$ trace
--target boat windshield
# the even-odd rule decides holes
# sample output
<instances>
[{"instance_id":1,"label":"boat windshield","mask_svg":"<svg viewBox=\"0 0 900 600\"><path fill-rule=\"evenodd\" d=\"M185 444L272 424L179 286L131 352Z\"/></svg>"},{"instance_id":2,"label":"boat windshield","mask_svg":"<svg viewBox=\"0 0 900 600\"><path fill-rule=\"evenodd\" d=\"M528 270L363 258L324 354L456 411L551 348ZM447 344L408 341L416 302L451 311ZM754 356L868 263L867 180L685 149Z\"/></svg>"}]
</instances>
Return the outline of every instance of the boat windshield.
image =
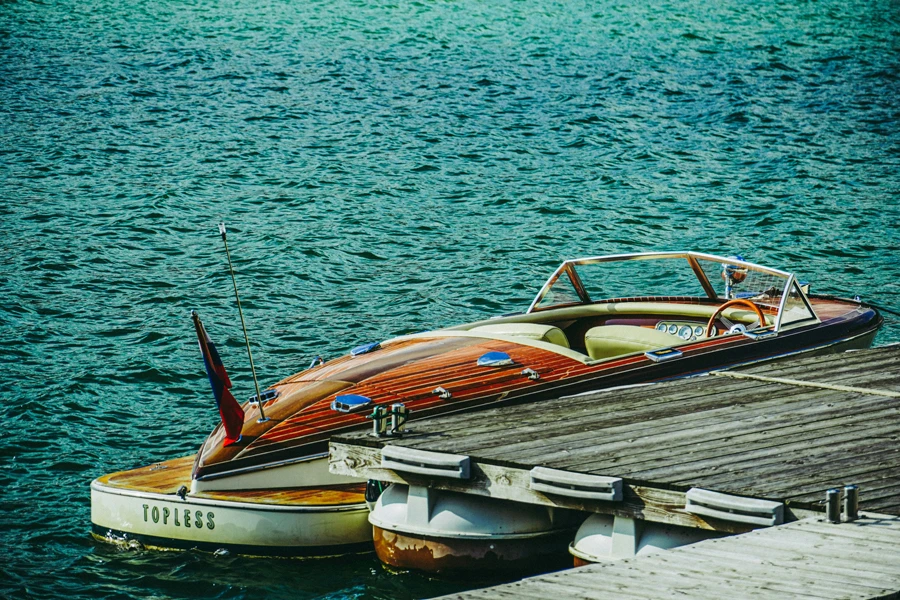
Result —
<instances>
[{"instance_id":1,"label":"boat windshield","mask_svg":"<svg viewBox=\"0 0 900 600\"><path fill-rule=\"evenodd\" d=\"M775 315L782 311L778 322L782 324L816 318L799 285L792 274L736 259L696 253L657 253L596 257L567 261L560 266L535 299L529 311L572 305L627 299L653 300L660 301L693 298L721 301L736 299L749 299Z\"/></svg>"},{"instance_id":2,"label":"boat windshield","mask_svg":"<svg viewBox=\"0 0 900 600\"><path fill-rule=\"evenodd\" d=\"M617 261L576 264L574 268L591 301L639 297L706 296L707 294L700 280L688 261L681 257L628 261Z\"/></svg>"}]
</instances>

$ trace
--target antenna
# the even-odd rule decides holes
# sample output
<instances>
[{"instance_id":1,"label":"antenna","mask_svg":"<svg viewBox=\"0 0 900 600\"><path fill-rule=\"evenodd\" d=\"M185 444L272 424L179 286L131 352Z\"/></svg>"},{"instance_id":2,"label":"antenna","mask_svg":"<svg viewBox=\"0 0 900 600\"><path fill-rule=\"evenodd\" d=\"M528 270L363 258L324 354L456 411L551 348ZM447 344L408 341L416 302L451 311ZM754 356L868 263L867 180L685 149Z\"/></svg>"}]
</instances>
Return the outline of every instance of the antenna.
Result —
<instances>
[{"instance_id":1,"label":"antenna","mask_svg":"<svg viewBox=\"0 0 900 600\"><path fill-rule=\"evenodd\" d=\"M225 223L221 222L218 226L225 248L233 285L243 331L252 374L256 391L257 405L260 412L260 417L257 422L261 423L269 420L264 414L263 404L254 364L248 335L239 298L237 286L229 250L227 244Z\"/></svg>"}]
</instances>

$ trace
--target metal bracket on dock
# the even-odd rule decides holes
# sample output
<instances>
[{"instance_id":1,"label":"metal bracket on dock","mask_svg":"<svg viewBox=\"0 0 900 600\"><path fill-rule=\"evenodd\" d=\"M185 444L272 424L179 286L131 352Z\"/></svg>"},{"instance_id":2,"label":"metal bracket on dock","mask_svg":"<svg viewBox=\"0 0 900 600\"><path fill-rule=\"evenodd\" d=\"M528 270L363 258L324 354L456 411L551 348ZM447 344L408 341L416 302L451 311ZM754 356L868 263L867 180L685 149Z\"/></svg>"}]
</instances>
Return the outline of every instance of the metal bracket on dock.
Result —
<instances>
[{"instance_id":1,"label":"metal bracket on dock","mask_svg":"<svg viewBox=\"0 0 900 600\"><path fill-rule=\"evenodd\" d=\"M542 467L533 467L530 472L530 490L570 497L607 501L622 501L622 479L618 478L576 473Z\"/></svg>"},{"instance_id":2,"label":"metal bracket on dock","mask_svg":"<svg viewBox=\"0 0 900 600\"><path fill-rule=\"evenodd\" d=\"M424 451L401 446L388 445L382 448L381 457L381 467L395 471L423 475L445 477L457 479L470 479L470 458L466 456Z\"/></svg>"},{"instance_id":3,"label":"metal bracket on dock","mask_svg":"<svg viewBox=\"0 0 900 600\"><path fill-rule=\"evenodd\" d=\"M782 503L772 501L735 496L697 488L691 488L686 494L687 500L685 510L690 513L736 522L766 526L782 525L784 507Z\"/></svg>"},{"instance_id":4,"label":"metal bracket on dock","mask_svg":"<svg viewBox=\"0 0 900 600\"><path fill-rule=\"evenodd\" d=\"M402 403L394 403L389 408L382 406L375 406L372 413L365 418L373 420L373 435L377 437L391 436L400 437L404 434L404 427L409 417L411 411ZM390 420L390 429L388 429L388 423Z\"/></svg>"}]
</instances>

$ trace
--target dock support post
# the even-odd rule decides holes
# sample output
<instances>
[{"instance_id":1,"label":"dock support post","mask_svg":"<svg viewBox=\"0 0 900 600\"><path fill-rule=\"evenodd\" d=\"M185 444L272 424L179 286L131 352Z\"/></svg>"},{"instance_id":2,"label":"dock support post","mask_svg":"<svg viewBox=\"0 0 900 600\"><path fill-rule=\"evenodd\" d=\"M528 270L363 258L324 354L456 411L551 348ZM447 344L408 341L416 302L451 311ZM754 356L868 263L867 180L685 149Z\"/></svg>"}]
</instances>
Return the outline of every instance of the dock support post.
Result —
<instances>
[{"instance_id":1,"label":"dock support post","mask_svg":"<svg viewBox=\"0 0 900 600\"><path fill-rule=\"evenodd\" d=\"M833 523L840 523L841 521L840 501L841 491L837 488L833 488L826 491L826 521Z\"/></svg>"},{"instance_id":2,"label":"dock support post","mask_svg":"<svg viewBox=\"0 0 900 600\"><path fill-rule=\"evenodd\" d=\"M853 521L859 518L859 489L857 485L849 485L844 487L844 509L845 517L848 522Z\"/></svg>"}]
</instances>

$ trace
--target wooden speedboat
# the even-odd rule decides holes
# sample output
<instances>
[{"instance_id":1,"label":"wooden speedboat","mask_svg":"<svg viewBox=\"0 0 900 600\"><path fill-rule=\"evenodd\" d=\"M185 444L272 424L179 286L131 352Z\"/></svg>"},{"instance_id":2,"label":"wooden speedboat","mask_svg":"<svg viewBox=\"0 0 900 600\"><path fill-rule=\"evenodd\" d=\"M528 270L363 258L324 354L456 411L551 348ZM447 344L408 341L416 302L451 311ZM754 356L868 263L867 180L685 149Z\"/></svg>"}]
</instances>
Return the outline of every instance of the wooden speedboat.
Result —
<instances>
[{"instance_id":1,"label":"wooden speedboat","mask_svg":"<svg viewBox=\"0 0 900 600\"><path fill-rule=\"evenodd\" d=\"M605 256L566 261L554 272L525 312L359 346L346 355L312 367L274 384L261 395L266 420L259 419L259 403L246 402L239 440L232 442L221 424L210 434L194 458L104 476L92 482L92 518L95 536L110 540L133 540L164 547L234 548L246 554L282 554L336 553L371 544L372 533L361 482L331 474L327 467L327 440L335 433L368 427L388 433L406 420L559 396L608 387L667 379L803 352L868 347L883 320L876 310L857 301L814 295L793 274L731 258L688 252ZM385 540L385 533L406 534L401 525L381 521L375 536ZM634 282L652 282L652 289L642 289Z\"/></svg>"}]
</instances>

